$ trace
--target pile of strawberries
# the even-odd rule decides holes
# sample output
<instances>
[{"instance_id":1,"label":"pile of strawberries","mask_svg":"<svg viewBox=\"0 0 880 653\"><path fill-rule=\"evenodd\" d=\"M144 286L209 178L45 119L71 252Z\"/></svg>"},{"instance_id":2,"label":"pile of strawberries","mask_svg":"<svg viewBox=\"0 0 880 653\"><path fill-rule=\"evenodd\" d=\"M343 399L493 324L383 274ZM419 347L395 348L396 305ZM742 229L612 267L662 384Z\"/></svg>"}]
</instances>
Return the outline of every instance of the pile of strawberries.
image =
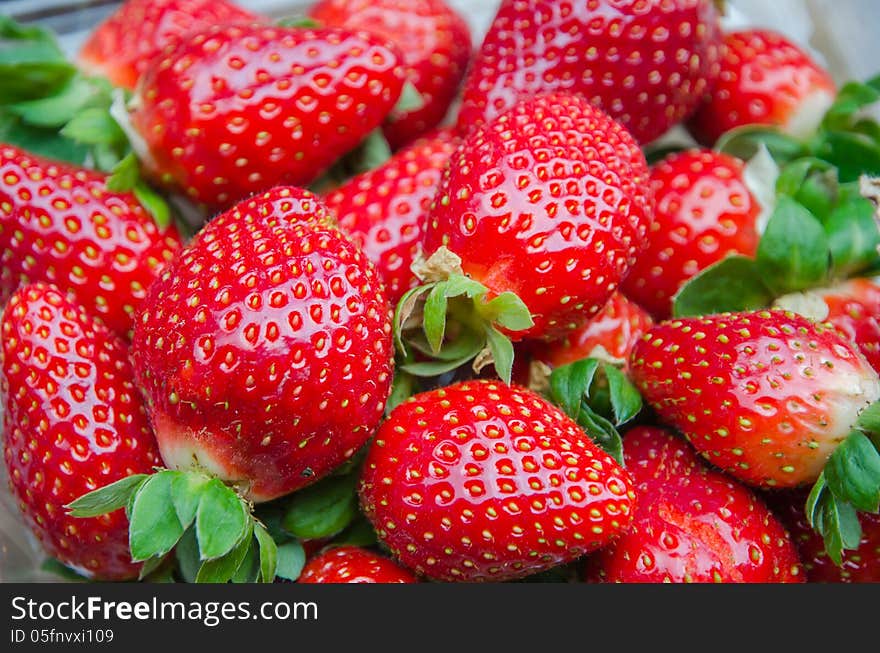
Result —
<instances>
[{"instance_id":1,"label":"pile of strawberries","mask_svg":"<svg viewBox=\"0 0 880 653\"><path fill-rule=\"evenodd\" d=\"M880 98L880 79L839 85L801 48L769 30L722 31L722 7L710 0L503 0L483 42L474 48L466 23L441 0L319 0L304 18L273 20L220 0L128 0L91 34L74 63L64 57L50 33L1 18L7 61L0 71L0 271L3 450L10 486L22 516L57 570L97 580L311 583L534 580L574 582L859 582L880 580L880 333L879 126L863 110Z\"/></svg>"}]
</instances>

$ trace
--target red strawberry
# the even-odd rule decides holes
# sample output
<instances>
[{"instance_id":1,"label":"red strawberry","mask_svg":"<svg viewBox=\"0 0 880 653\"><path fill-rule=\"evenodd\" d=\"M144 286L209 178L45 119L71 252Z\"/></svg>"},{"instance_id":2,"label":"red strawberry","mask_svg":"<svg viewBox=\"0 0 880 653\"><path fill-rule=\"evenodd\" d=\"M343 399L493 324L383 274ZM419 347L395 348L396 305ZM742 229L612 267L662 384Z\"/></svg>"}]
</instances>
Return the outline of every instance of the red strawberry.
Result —
<instances>
[{"instance_id":1,"label":"red strawberry","mask_svg":"<svg viewBox=\"0 0 880 653\"><path fill-rule=\"evenodd\" d=\"M179 237L173 226L160 230L132 193L115 193L107 190L107 175L31 155L15 147L0 144L0 303L5 302L19 285L34 281L47 281L70 293L94 316L121 335L127 334L132 326L132 315L161 267L180 247Z\"/></svg>"},{"instance_id":2,"label":"red strawberry","mask_svg":"<svg viewBox=\"0 0 880 653\"><path fill-rule=\"evenodd\" d=\"M257 20L256 15L225 0L127 0L122 5L93 31L79 52L79 63L90 72L104 75L115 85L133 89L148 63L163 47L190 33L216 25L231 23L245 23Z\"/></svg>"},{"instance_id":3,"label":"red strawberry","mask_svg":"<svg viewBox=\"0 0 880 653\"><path fill-rule=\"evenodd\" d=\"M802 50L780 34L764 29L735 31L725 35L719 76L712 90L692 119L689 126L698 139L707 145L712 145L721 134L733 128L749 124L763 124L777 126L796 137L806 137L814 131L836 94L836 86L831 76Z\"/></svg>"},{"instance_id":4,"label":"red strawberry","mask_svg":"<svg viewBox=\"0 0 880 653\"><path fill-rule=\"evenodd\" d=\"M396 44L403 53L407 79L421 95L421 107L394 116L392 121L384 126L385 135L392 147L397 148L413 140L438 125L445 116L460 84L471 52L470 32L466 22L442 0L320 0L309 9L310 16L326 25L372 32Z\"/></svg>"},{"instance_id":5,"label":"red strawberry","mask_svg":"<svg viewBox=\"0 0 880 653\"><path fill-rule=\"evenodd\" d=\"M628 271L642 247L652 216L652 200L646 184L648 172L643 154L627 131L584 99L568 94L549 94L525 100L495 120L471 132L454 153L441 182L424 236L424 251L429 256L444 247L459 257L464 274L487 287L489 298L510 291L516 294L530 311L534 324L530 329L517 331L516 337L557 338L577 328L601 310Z\"/></svg>"},{"instance_id":6,"label":"red strawberry","mask_svg":"<svg viewBox=\"0 0 880 653\"><path fill-rule=\"evenodd\" d=\"M617 118L641 144L652 140L692 113L717 72L721 36L717 13L712 0L593 0L564 3L541 0L504 0L475 58L465 82L464 99L457 124L463 129L501 114L524 95L563 90L578 93Z\"/></svg>"},{"instance_id":7,"label":"red strawberry","mask_svg":"<svg viewBox=\"0 0 880 653\"><path fill-rule=\"evenodd\" d=\"M100 517L81 519L69 516L63 507L81 494L136 473L147 473L160 462L155 441L148 424L123 342L49 283L33 283L19 289L8 302L2 318L2 375L0 379L4 416L4 456L11 487L26 522L50 555L91 579L114 580L137 577L139 566L132 563L128 546L128 522L122 509Z\"/></svg>"},{"instance_id":8,"label":"red strawberry","mask_svg":"<svg viewBox=\"0 0 880 653\"><path fill-rule=\"evenodd\" d=\"M392 304L396 304L405 291L419 283L410 268L419 251L426 218L443 171L456 145L456 140L451 132L444 130L420 140L397 153L384 165L355 177L326 196L326 205L337 214L340 227L367 255L377 267L384 280L388 297Z\"/></svg>"},{"instance_id":9,"label":"red strawberry","mask_svg":"<svg viewBox=\"0 0 880 653\"><path fill-rule=\"evenodd\" d=\"M815 289L777 299L777 304L781 307L801 313L815 320L827 321L837 327L848 339L857 344L862 353L875 370L880 371L880 286L872 280L860 278L849 280L828 288Z\"/></svg>"},{"instance_id":10,"label":"red strawberry","mask_svg":"<svg viewBox=\"0 0 880 653\"><path fill-rule=\"evenodd\" d=\"M639 500L631 527L620 539L588 559L587 574L589 579L604 582L642 583L683 582L772 583L803 582L803 572L794 546L782 525L764 504L748 489L700 461L686 443L663 429L639 426L624 437L624 460L635 481Z\"/></svg>"},{"instance_id":11,"label":"red strawberry","mask_svg":"<svg viewBox=\"0 0 880 653\"><path fill-rule=\"evenodd\" d=\"M653 324L653 320L646 311L618 291L614 293L606 305L590 322L558 341L536 344L533 348L533 356L551 367L559 367L586 358L597 358L616 364L628 365L632 347Z\"/></svg>"},{"instance_id":12,"label":"red strawberry","mask_svg":"<svg viewBox=\"0 0 880 653\"><path fill-rule=\"evenodd\" d=\"M826 553L822 537L812 529L806 519L804 510L806 495L800 491L768 494L768 500L790 532L800 555L809 582L836 583L873 583L880 582L880 515L860 512L859 519L862 530L862 536L858 547L844 554L841 566L835 564Z\"/></svg>"},{"instance_id":13,"label":"red strawberry","mask_svg":"<svg viewBox=\"0 0 880 653\"><path fill-rule=\"evenodd\" d=\"M297 582L311 584L320 583L324 584L357 583L380 583L384 584L401 583L414 583L418 581L411 573L386 557L356 546L342 546L329 549L309 560L303 569Z\"/></svg>"},{"instance_id":14,"label":"red strawberry","mask_svg":"<svg viewBox=\"0 0 880 653\"><path fill-rule=\"evenodd\" d=\"M444 581L501 581L522 577L571 561L606 544L630 524L635 497L628 473L591 441L572 420L530 390L486 380L460 383L420 394L395 408L378 432L365 460L360 490L362 507L379 535L401 562L421 574Z\"/></svg>"},{"instance_id":15,"label":"red strawberry","mask_svg":"<svg viewBox=\"0 0 880 653\"><path fill-rule=\"evenodd\" d=\"M790 487L815 481L832 452L850 433L861 410L880 397L880 379L855 346L831 329L788 311L757 311L676 320L655 325L634 348L630 370L635 383L663 422L679 429L708 460L750 485Z\"/></svg>"},{"instance_id":16,"label":"red strawberry","mask_svg":"<svg viewBox=\"0 0 880 653\"><path fill-rule=\"evenodd\" d=\"M211 221L151 287L137 319L132 345L132 358L165 463L176 469L200 468L221 479L239 485L242 494L253 501L264 501L291 492L316 480L352 456L373 433L381 417L390 388L392 359L389 310L377 273L364 255L330 224L331 216L315 195L299 189L280 187L241 203Z\"/></svg>"},{"instance_id":17,"label":"red strawberry","mask_svg":"<svg viewBox=\"0 0 880 653\"><path fill-rule=\"evenodd\" d=\"M143 76L130 118L133 125L146 142L145 166L154 176L179 189L198 202L213 207L222 207L280 183L303 185L309 183L341 156L356 146L385 119L400 95L404 74L399 52L376 36L337 29L303 29L251 25L219 27L193 35L157 55Z\"/></svg>"},{"instance_id":18,"label":"red strawberry","mask_svg":"<svg viewBox=\"0 0 880 653\"><path fill-rule=\"evenodd\" d=\"M655 196L655 212L646 250L638 259L624 282L624 292L658 318L670 317L673 298L684 283L699 272L729 255L736 254L753 257L757 250L759 239L756 223L761 207L746 185L743 176L743 162L728 155L707 150L693 150L671 155L652 168L650 182Z\"/></svg>"}]
</instances>

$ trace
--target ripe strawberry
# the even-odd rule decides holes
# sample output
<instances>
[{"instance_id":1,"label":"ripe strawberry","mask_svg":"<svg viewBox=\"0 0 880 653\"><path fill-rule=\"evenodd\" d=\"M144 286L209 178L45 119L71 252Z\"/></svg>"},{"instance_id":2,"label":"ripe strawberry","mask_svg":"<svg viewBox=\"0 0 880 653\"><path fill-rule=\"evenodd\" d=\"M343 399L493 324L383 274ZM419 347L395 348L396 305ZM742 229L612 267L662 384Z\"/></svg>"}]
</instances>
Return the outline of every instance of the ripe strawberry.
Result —
<instances>
[{"instance_id":1,"label":"ripe strawberry","mask_svg":"<svg viewBox=\"0 0 880 653\"><path fill-rule=\"evenodd\" d=\"M711 92L690 121L689 127L698 139L707 145L712 145L721 134L733 128L749 124L776 125L795 137L807 137L818 125L825 111L831 104L836 93L836 86L830 75L797 46L780 34L764 29L736 31L725 35L719 76Z\"/></svg>"},{"instance_id":2,"label":"ripe strawberry","mask_svg":"<svg viewBox=\"0 0 880 653\"><path fill-rule=\"evenodd\" d=\"M122 5L93 31L80 50L78 58L81 65L90 72L105 75L114 85L133 89L148 63L162 48L189 33L217 25L231 23L248 23L259 19L256 15L225 0L127 0Z\"/></svg>"},{"instance_id":3,"label":"ripe strawberry","mask_svg":"<svg viewBox=\"0 0 880 653\"><path fill-rule=\"evenodd\" d=\"M303 185L312 181L332 163L359 143L386 118L400 94L404 77L401 56L396 49L376 36L337 29L306 29L250 25L218 27L192 35L163 51L144 72L130 117L133 127L145 140L148 152L143 161L148 171L162 181L181 190L197 202L213 207L222 207L280 183Z\"/></svg>"},{"instance_id":4,"label":"ripe strawberry","mask_svg":"<svg viewBox=\"0 0 880 653\"><path fill-rule=\"evenodd\" d=\"M615 364L628 365L632 347L654 323L651 316L643 309L620 292L616 291L606 305L590 322L558 341L546 343L537 343L532 349L533 356L551 367L558 367L572 363L585 358L598 358Z\"/></svg>"},{"instance_id":5,"label":"ripe strawberry","mask_svg":"<svg viewBox=\"0 0 880 653\"><path fill-rule=\"evenodd\" d=\"M587 437L577 424L533 392L494 381L465 382L419 394L395 408L379 430L365 460L360 489L362 507L383 541L401 562L418 573L444 581L502 581L526 576L567 562L607 544L630 524L635 499L629 474Z\"/></svg>"},{"instance_id":6,"label":"ripe strawberry","mask_svg":"<svg viewBox=\"0 0 880 653\"><path fill-rule=\"evenodd\" d=\"M396 44L403 53L407 79L421 95L421 107L394 116L383 128L391 147L397 148L409 143L438 125L445 116L463 78L471 50L470 32L467 23L442 0L320 0L309 9L310 16L326 25L372 32Z\"/></svg>"},{"instance_id":7,"label":"ripe strawberry","mask_svg":"<svg viewBox=\"0 0 880 653\"><path fill-rule=\"evenodd\" d=\"M681 430L698 450L714 464L749 484L767 487L790 487L815 481L832 452L850 433L861 410L880 397L880 379L857 349L833 329L793 313L781 311L757 311L676 320L655 325L634 348L630 367L634 382L663 422Z\"/></svg>"},{"instance_id":8,"label":"ripe strawberry","mask_svg":"<svg viewBox=\"0 0 880 653\"><path fill-rule=\"evenodd\" d=\"M324 584L333 583L380 583L384 584L401 583L414 583L418 581L410 572L389 559L372 551L355 546L341 546L328 549L309 560L304 567L297 582L311 584L320 583Z\"/></svg>"},{"instance_id":9,"label":"ripe strawberry","mask_svg":"<svg viewBox=\"0 0 880 653\"><path fill-rule=\"evenodd\" d=\"M673 298L684 283L700 271L732 254L754 257L760 239L755 223L762 208L746 186L743 176L743 163L734 157L707 150L692 150L671 155L652 168L650 180L655 200L654 221L649 232L647 248L638 259L623 284L624 291L659 319L671 316Z\"/></svg>"},{"instance_id":10,"label":"ripe strawberry","mask_svg":"<svg viewBox=\"0 0 880 653\"><path fill-rule=\"evenodd\" d=\"M465 82L464 99L457 124L463 129L501 114L524 95L563 90L582 95L621 122L641 144L652 140L692 113L717 72L721 36L717 13L712 0L590 0L585 2L559 3L546 0L504 0L473 62Z\"/></svg>"},{"instance_id":11,"label":"ripe strawberry","mask_svg":"<svg viewBox=\"0 0 880 653\"><path fill-rule=\"evenodd\" d=\"M740 484L703 463L686 443L663 429L652 427L638 427L627 433L624 439L624 460L635 481L639 500L631 527L619 540L588 559L587 576L590 581L633 583L688 582L769 583L803 582L803 572L794 546L782 525L757 496Z\"/></svg>"},{"instance_id":12,"label":"ripe strawberry","mask_svg":"<svg viewBox=\"0 0 880 653\"><path fill-rule=\"evenodd\" d=\"M805 516L804 507L807 496L802 492L779 492L768 495L768 502L788 529L799 552L808 582L835 583L871 583L880 582L880 515L860 512L859 519L862 529L862 536L858 547L844 554L841 566L835 564L826 553L822 537L811 528Z\"/></svg>"},{"instance_id":13,"label":"ripe strawberry","mask_svg":"<svg viewBox=\"0 0 880 653\"><path fill-rule=\"evenodd\" d=\"M349 458L367 441L379 423L390 388L392 359L389 309L376 271L363 254L331 225L332 217L315 195L303 190L280 187L243 202L209 222L150 289L137 319L132 344L132 358L165 464L176 469L202 469L223 480L239 485L241 494L253 501L269 500L310 484Z\"/></svg>"},{"instance_id":14,"label":"ripe strawberry","mask_svg":"<svg viewBox=\"0 0 880 653\"><path fill-rule=\"evenodd\" d=\"M352 179L326 196L325 204L337 215L340 227L367 255L377 267L384 280L389 301L395 305L405 291L419 283L410 268L419 251L426 218L443 170L456 146L456 139L450 131L442 130L401 150L385 164Z\"/></svg>"},{"instance_id":15,"label":"ripe strawberry","mask_svg":"<svg viewBox=\"0 0 880 653\"><path fill-rule=\"evenodd\" d=\"M128 552L128 522L122 509L100 517L80 519L69 516L62 507L85 492L135 473L147 473L160 462L156 445L139 395L133 383L133 373L122 341L51 284L33 283L16 290L2 315L2 376L0 380L4 417L4 456L11 487L26 523L50 555L89 578L105 580L129 579L139 574Z\"/></svg>"},{"instance_id":16,"label":"ripe strawberry","mask_svg":"<svg viewBox=\"0 0 880 653\"><path fill-rule=\"evenodd\" d=\"M35 156L15 147L0 144L0 303L5 302L16 288L31 281L46 281L71 294L95 317L122 336L132 328L132 315L161 267L180 247L179 237L173 226L160 230L132 193L113 193L107 189L107 175Z\"/></svg>"},{"instance_id":17,"label":"ripe strawberry","mask_svg":"<svg viewBox=\"0 0 880 653\"><path fill-rule=\"evenodd\" d=\"M651 193L646 184L648 172L643 154L627 131L583 98L565 94L550 94L524 100L498 118L470 133L453 155L443 177L426 228L423 249L428 256L444 247L459 257L464 274L487 287L489 298L511 291L519 297L531 313L533 327L516 332L516 337L556 339L583 324L602 309L641 251L652 217Z\"/></svg>"}]
</instances>

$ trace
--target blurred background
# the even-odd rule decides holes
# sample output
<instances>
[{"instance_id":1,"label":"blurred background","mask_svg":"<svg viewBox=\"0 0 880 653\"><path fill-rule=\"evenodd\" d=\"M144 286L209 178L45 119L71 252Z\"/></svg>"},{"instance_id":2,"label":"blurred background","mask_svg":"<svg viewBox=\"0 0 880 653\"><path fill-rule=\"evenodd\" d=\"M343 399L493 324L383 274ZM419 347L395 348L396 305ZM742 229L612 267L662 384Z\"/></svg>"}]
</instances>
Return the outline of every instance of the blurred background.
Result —
<instances>
[{"instance_id":1,"label":"blurred background","mask_svg":"<svg viewBox=\"0 0 880 653\"><path fill-rule=\"evenodd\" d=\"M838 82L850 79L865 79L880 73L880 0L727 0L726 28L731 29L754 25L776 29L810 50L831 72ZM73 57L92 29L122 2L111 0L0 0L0 13L27 23L39 24L55 31L64 50ZM57 581L59 577L40 569L43 558L30 533L20 523L18 514L7 489L4 466L0 465L0 582L24 582ZM495 13L499 0L446 0L470 23L475 47L479 44ZM300 14L312 3L308 0L238 0L238 4L252 11L279 17Z\"/></svg>"}]
</instances>

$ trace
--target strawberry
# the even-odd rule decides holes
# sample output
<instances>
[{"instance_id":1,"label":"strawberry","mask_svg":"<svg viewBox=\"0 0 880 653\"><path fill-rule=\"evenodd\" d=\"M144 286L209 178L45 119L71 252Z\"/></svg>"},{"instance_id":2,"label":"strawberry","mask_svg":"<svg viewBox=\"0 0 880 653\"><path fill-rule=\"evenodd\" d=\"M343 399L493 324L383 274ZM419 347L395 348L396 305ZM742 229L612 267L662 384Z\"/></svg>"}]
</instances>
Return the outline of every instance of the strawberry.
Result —
<instances>
[{"instance_id":1,"label":"strawberry","mask_svg":"<svg viewBox=\"0 0 880 653\"><path fill-rule=\"evenodd\" d=\"M85 520L68 516L62 507L84 492L133 474L148 472L161 461L134 379L124 342L53 285L39 282L24 286L13 294L2 315L2 375L0 379L4 416L4 457L12 491L25 520L48 554L89 578L104 580L137 578L139 568L128 554L128 522L123 510Z\"/></svg>"},{"instance_id":2,"label":"strawberry","mask_svg":"<svg viewBox=\"0 0 880 653\"><path fill-rule=\"evenodd\" d=\"M693 150L670 155L652 168L650 180L655 199L654 221L649 232L647 248L638 259L623 284L623 291L661 320L671 315L673 298L683 284L702 270L732 254L755 257L759 240L756 223L761 207L744 182L742 161L728 155L707 150Z\"/></svg>"},{"instance_id":3,"label":"strawberry","mask_svg":"<svg viewBox=\"0 0 880 653\"><path fill-rule=\"evenodd\" d=\"M780 34L766 29L751 29L725 34L719 75L713 88L689 123L689 127L701 143L711 145L725 132L736 127L751 124L773 125L796 137L808 137L819 124L826 109L830 108L836 93L836 86L830 75L799 47Z\"/></svg>"},{"instance_id":4,"label":"strawberry","mask_svg":"<svg viewBox=\"0 0 880 653\"><path fill-rule=\"evenodd\" d=\"M470 32L467 23L442 0L320 0L309 9L309 15L325 25L372 32L396 44L403 54L407 80L421 97L420 106L398 113L383 128L386 137L392 147L397 148L409 143L438 125L445 116L463 78L471 50Z\"/></svg>"},{"instance_id":5,"label":"strawberry","mask_svg":"<svg viewBox=\"0 0 880 653\"><path fill-rule=\"evenodd\" d=\"M616 291L600 312L590 321L561 340L547 343L536 343L532 349L533 357L552 367L559 367L587 358L598 358L614 364L627 365L634 345L653 324L651 316L643 309L620 292Z\"/></svg>"},{"instance_id":6,"label":"strawberry","mask_svg":"<svg viewBox=\"0 0 880 653\"><path fill-rule=\"evenodd\" d=\"M103 22L94 29L80 50L78 57L80 65L90 72L106 76L114 85L133 89L151 58L169 44L191 32L222 24L233 23L249 23L259 19L256 15L225 0L127 0Z\"/></svg>"},{"instance_id":7,"label":"strawberry","mask_svg":"<svg viewBox=\"0 0 880 653\"><path fill-rule=\"evenodd\" d=\"M851 433L862 410L880 397L880 378L854 346L833 329L787 311L755 311L676 320L655 325L634 348L631 362L632 379L663 422L682 431L691 443L710 461L744 482L761 487L791 487L815 481L833 452Z\"/></svg>"},{"instance_id":8,"label":"strawberry","mask_svg":"<svg viewBox=\"0 0 880 653\"><path fill-rule=\"evenodd\" d=\"M545 0L504 0L471 66L465 81L463 102L457 122L462 130L503 113L524 95L563 90L582 95L621 122L640 143L648 143L691 114L717 73L721 36L717 13L712 0L591 0L584 2L562 3Z\"/></svg>"},{"instance_id":9,"label":"strawberry","mask_svg":"<svg viewBox=\"0 0 880 653\"><path fill-rule=\"evenodd\" d=\"M389 559L372 551L355 546L341 546L331 548L310 559L304 567L298 579L299 583L313 584L318 583L328 584L353 583L379 583L383 584L402 583L414 583L418 581L410 572Z\"/></svg>"},{"instance_id":10,"label":"strawberry","mask_svg":"<svg viewBox=\"0 0 880 653\"><path fill-rule=\"evenodd\" d=\"M794 546L782 525L758 497L745 487L703 463L686 443L663 429L652 427L638 427L628 432L624 439L624 460L634 479L639 500L631 527L613 544L590 557L587 566L587 579L603 582L646 583L720 582L757 583L803 582L803 572Z\"/></svg>"},{"instance_id":11,"label":"strawberry","mask_svg":"<svg viewBox=\"0 0 880 653\"><path fill-rule=\"evenodd\" d=\"M316 481L353 455L377 428L390 389L392 358L389 308L373 265L331 223L331 214L311 192L281 186L243 202L212 220L168 267L149 290L136 321L131 354L137 378L147 398L147 408L166 465L182 470L201 470L236 485L245 498L258 503L283 495Z\"/></svg>"},{"instance_id":12,"label":"strawberry","mask_svg":"<svg viewBox=\"0 0 880 653\"><path fill-rule=\"evenodd\" d=\"M629 474L608 455L596 447L576 423L532 391L495 381L477 380L421 393L395 408L379 430L365 460L359 492L363 509L381 539L403 564L421 574L444 581L501 581L523 577L573 560L606 544L629 525L635 501Z\"/></svg>"},{"instance_id":13,"label":"strawberry","mask_svg":"<svg viewBox=\"0 0 880 653\"><path fill-rule=\"evenodd\" d=\"M790 296L780 297L776 302L777 306L801 313L815 320L827 321L832 324L851 341L858 345L861 352L872 366L880 373L880 286L873 280L861 278L854 278L827 288L817 288Z\"/></svg>"},{"instance_id":14,"label":"strawberry","mask_svg":"<svg viewBox=\"0 0 880 653\"><path fill-rule=\"evenodd\" d=\"M144 139L146 150L142 157L147 172L207 207L222 208L254 193L282 183L303 185L311 182L333 162L360 143L388 115L400 95L404 78L402 54L377 36L338 29L310 29L249 25L217 27L194 34L162 51L145 71L129 116L133 128Z\"/></svg>"},{"instance_id":15,"label":"strawberry","mask_svg":"<svg viewBox=\"0 0 880 653\"><path fill-rule=\"evenodd\" d=\"M852 551L845 554L840 565L831 560L825 550L822 539L810 526L804 513L805 493L796 491L775 493L768 495L768 502L789 530L799 552L808 582L833 583L873 583L880 582L880 515L865 513L859 515L862 535L857 547Z\"/></svg>"},{"instance_id":16,"label":"strawberry","mask_svg":"<svg viewBox=\"0 0 880 653\"><path fill-rule=\"evenodd\" d=\"M0 303L5 302L18 286L33 281L46 281L71 294L95 317L122 336L132 328L132 315L161 268L180 247L180 239L174 226L160 229L132 193L117 193L109 191L105 174L35 156L12 146L0 145L0 264Z\"/></svg>"},{"instance_id":17,"label":"strawberry","mask_svg":"<svg viewBox=\"0 0 880 653\"><path fill-rule=\"evenodd\" d=\"M325 203L337 216L340 228L362 249L377 267L383 278L389 300L395 305L405 291L419 283L410 268L418 253L428 211L444 169L456 145L456 139L450 131L442 130L401 150L384 164L352 179L326 196Z\"/></svg>"},{"instance_id":18,"label":"strawberry","mask_svg":"<svg viewBox=\"0 0 880 653\"><path fill-rule=\"evenodd\" d=\"M509 380L510 345L501 346L501 329L512 338L558 339L583 324L602 309L640 252L652 217L651 191L646 187L648 172L643 154L627 131L583 98L565 94L548 94L524 100L493 121L476 129L466 137L450 159L431 209L422 244L428 259L416 271L425 284L410 292L472 299L472 307L453 305L457 323L479 334L473 342L487 342L502 379ZM438 352L444 332L446 304L429 301L424 312L425 335L433 350ZM404 298L397 320L398 332L406 328L412 303Z\"/></svg>"}]
</instances>

